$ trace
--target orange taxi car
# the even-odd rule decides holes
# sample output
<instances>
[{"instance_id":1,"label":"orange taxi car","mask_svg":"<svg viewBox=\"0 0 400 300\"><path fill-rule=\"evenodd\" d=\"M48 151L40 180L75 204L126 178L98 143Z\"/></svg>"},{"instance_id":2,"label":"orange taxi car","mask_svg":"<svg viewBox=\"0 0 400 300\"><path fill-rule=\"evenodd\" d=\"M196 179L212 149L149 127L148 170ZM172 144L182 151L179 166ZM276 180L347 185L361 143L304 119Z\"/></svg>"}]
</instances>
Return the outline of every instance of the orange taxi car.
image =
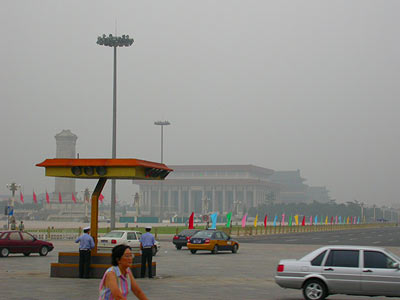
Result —
<instances>
[{"instance_id":1,"label":"orange taxi car","mask_svg":"<svg viewBox=\"0 0 400 300\"><path fill-rule=\"evenodd\" d=\"M226 233L222 231L212 230L201 230L195 234L191 237L187 244L188 249L194 254L199 250L211 251L212 254L216 254L220 251L231 251L236 254L239 248L239 243L236 241L231 239Z\"/></svg>"}]
</instances>

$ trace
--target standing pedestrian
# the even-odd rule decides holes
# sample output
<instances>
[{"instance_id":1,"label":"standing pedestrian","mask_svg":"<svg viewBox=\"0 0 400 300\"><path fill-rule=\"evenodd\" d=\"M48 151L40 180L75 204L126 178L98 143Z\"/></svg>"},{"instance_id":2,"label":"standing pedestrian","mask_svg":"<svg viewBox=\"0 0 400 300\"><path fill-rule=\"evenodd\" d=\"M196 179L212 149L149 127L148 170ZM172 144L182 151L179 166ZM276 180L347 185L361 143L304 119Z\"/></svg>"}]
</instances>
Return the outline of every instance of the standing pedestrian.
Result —
<instances>
[{"instance_id":1,"label":"standing pedestrian","mask_svg":"<svg viewBox=\"0 0 400 300\"><path fill-rule=\"evenodd\" d=\"M11 230L16 230L16 221L14 216L11 216L10 219Z\"/></svg>"},{"instance_id":2,"label":"standing pedestrian","mask_svg":"<svg viewBox=\"0 0 400 300\"><path fill-rule=\"evenodd\" d=\"M21 220L19 227L19 231L23 231L25 228L23 221Z\"/></svg>"},{"instance_id":3,"label":"standing pedestrian","mask_svg":"<svg viewBox=\"0 0 400 300\"><path fill-rule=\"evenodd\" d=\"M153 235L150 232L152 228L151 226L146 226L145 231L146 229L146 233L141 236L140 241L140 249L142 250L141 271L141 277L143 278L145 277L146 265L146 261L148 265L148 276L149 278L153 278L152 271L152 265L153 247L155 247L155 239Z\"/></svg>"},{"instance_id":4,"label":"standing pedestrian","mask_svg":"<svg viewBox=\"0 0 400 300\"><path fill-rule=\"evenodd\" d=\"M93 238L89 235L90 229L90 227L86 227L83 229L84 233L84 234L77 238L75 242L80 243L79 248L79 277L82 278L89 278L89 274L91 255L91 251L95 246Z\"/></svg>"}]
</instances>

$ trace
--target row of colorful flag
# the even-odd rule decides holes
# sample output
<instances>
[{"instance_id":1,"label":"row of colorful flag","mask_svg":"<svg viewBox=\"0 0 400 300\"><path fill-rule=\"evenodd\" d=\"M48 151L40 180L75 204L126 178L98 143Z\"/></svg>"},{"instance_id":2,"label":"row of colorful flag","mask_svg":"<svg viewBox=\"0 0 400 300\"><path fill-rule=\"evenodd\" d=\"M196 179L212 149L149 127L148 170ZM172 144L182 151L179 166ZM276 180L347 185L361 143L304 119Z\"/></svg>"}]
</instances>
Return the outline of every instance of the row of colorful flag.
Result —
<instances>
[{"instance_id":1,"label":"row of colorful flag","mask_svg":"<svg viewBox=\"0 0 400 300\"><path fill-rule=\"evenodd\" d=\"M316 225L320 224L323 225L352 224L360 224L360 216L350 216L344 217L335 215L335 217L331 216L329 221L329 217L327 215L324 220L322 216L318 222L318 215L315 215L314 218L310 215L307 225ZM294 216L289 216L287 224L288 226L299 225L299 214ZM285 220L285 214L282 214L281 219L279 222L280 225L286 225ZM247 212L242 219L242 227L245 227L247 220ZM301 223L301 226L306 226L306 220L309 218L303 215ZM277 226L278 222L278 217L276 214L273 222L273 226ZM258 215L256 215L254 222L254 227L257 227L258 221ZM268 216L265 214L264 221L264 225L266 228L267 224ZM228 221L227 224L228 227Z\"/></svg>"},{"instance_id":2,"label":"row of colorful flag","mask_svg":"<svg viewBox=\"0 0 400 300\"><path fill-rule=\"evenodd\" d=\"M33 201L36 205L38 202L37 197L35 192L33 190ZM24 203L24 197L22 191L20 191L20 199L21 203ZM48 193L46 190L46 200L47 204L50 204L50 198ZM59 191L58 197L59 203L62 204L62 202L63 202L61 193ZM74 193L71 193L72 197L72 201L75 203L77 203L77 201ZM100 193L99 200L101 202L103 202L104 196L101 194Z\"/></svg>"},{"instance_id":3,"label":"row of colorful flag","mask_svg":"<svg viewBox=\"0 0 400 300\"><path fill-rule=\"evenodd\" d=\"M350 216L344 217L340 216L330 217L330 223L328 215L325 218L321 217L318 222L318 217L316 214L314 217L310 216L309 220L306 225L306 216L302 217L301 224L299 218L299 214L294 216L290 216L287 220L287 226L297 226L316 225L320 224L323 225L356 224L360 224L360 217L354 216ZM280 221L276 214L273 221L273 226L282 225L286 225L285 220L285 214L282 214ZM218 213L216 212L210 215L211 226L210 229L216 229L216 225ZM226 217L227 220L226 225L227 229L231 226L232 212L229 212ZM189 229L193 229L194 217L194 213L193 211L189 218ZM246 213L243 217L240 225L244 228L246 226L248 214ZM265 215L263 223L265 228L267 227L268 215ZM258 213L254 220L254 227L257 227L258 223ZM363 220L365 222L365 216Z\"/></svg>"}]
</instances>

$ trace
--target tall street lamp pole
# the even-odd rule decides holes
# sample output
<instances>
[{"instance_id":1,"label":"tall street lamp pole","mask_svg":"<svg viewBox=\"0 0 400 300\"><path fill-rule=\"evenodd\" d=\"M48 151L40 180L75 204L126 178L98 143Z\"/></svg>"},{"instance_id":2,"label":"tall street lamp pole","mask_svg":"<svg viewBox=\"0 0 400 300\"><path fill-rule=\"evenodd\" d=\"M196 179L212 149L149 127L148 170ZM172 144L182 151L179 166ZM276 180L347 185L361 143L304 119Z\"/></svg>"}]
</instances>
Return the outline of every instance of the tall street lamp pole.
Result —
<instances>
[{"instance_id":1,"label":"tall street lamp pole","mask_svg":"<svg viewBox=\"0 0 400 300\"><path fill-rule=\"evenodd\" d=\"M122 37L114 36L110 33L108 37L104 34L98 37L97 42L98 45L106 46L114 48L113 86L113 119L112 142L112 158L116 158L116 117L117 95L117 47L128 47L132 45L134 40L128 37L130 35L122 35ZM111 183L111 223L110 225L111 229L115 229L115 221L116 191L116 181L114 178Z\"/></svg>"},{"instance_id":2,"label":"tall street lamp pole","mask_svg":"<svg viewBox=\"0 0 400 300\"><path fill-rule=\"evenodd\" d=\"M153 123L156 125L161 126L161 163L163 163L163 127L172 124L168 121L167 120L163 121L157 121ZM160 220L160 222L163 216L163 186L161 181L160 186L160 215L159 213Z\"/></svg>"},{"instance_id":3,"label":"tall street lamp pole","mask_svg":"<svg viewBox=\"0 0 400 300\"><path fill-rule=\"evenodd\" d=\"M161 163L163 163L163 127L166 126L170 125L171 124L170 122L165 120L166 121L157 121L153 123L156 125L162 126L161 127Z\"/></svg>"},{"instance_id":4,"label":"tall street lamp pole","mask_svg":"<svg viewBox=\"0 0 400 300\"><path fill-rule=\"evenodd\" d=\"M373 208L373 213L374 215L373 214L374 222L376 222L376 206L374 203Z\"/></svg>"}]
</instances>

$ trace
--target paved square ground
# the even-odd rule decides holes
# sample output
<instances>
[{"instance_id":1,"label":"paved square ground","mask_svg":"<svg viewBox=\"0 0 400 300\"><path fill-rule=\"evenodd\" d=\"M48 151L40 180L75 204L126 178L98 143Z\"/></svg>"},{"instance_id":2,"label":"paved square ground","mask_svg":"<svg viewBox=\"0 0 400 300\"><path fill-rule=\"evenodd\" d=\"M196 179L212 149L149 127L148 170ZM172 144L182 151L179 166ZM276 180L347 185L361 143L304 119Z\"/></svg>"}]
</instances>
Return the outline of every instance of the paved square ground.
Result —
<instances>
[{"instance_id":1,"label":"paved square ground","mask_svg":"<svg viewBox=\"0 0 400 300\"><path fill-rule=\"evenodd\" d=\"M238 253L220 253L212 256L209 252L199 252L193 256L188 250L176 250L170 241L161 241L161 250L154 259L157 263L157 277L153 279L137 279L138 283L150 299L222 299L237 300L257 299L298 300L303 299L300 290L285 290L276 285L273 278L278 261L284 258L298 258L319 246L313 245L288 245L266 244L242 243ZM66 279L49 277L51 262L57 262L58 251L76 251L78 246L71 241L55 241L55 250L45 257L34 254L27 258L22 255L11 255L6 258L0 258L0 299L14 300L71 300L80 299L85 300L98 298L99 279ZM365 299L365 297L351 297L342 295L328 297L331 299L344 300L355 299ZM388 248L396 254L400 254L400 248ZM128 299L136 299L131 292ZM383 297L373 299L375 300L388 299Z\"/></svg>"}]
</instances>

